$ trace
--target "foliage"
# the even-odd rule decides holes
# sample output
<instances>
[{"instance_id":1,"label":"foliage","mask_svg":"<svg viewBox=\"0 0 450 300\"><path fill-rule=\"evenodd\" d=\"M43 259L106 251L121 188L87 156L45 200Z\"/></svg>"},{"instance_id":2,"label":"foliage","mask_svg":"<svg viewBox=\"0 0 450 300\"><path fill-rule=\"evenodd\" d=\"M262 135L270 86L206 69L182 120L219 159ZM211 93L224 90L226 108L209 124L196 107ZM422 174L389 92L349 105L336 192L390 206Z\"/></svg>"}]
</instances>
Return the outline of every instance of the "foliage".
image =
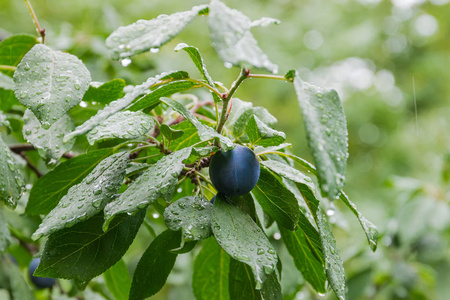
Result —
<instances>
[{"instance_id":1,"label":"foliage","mask_svg":"<svg viewBox=\"0 0 450 300\"><path fill-rule=\"evenodd\" d=\"M104 83L92 82L90 73L82 61L74 55L60 51L21 35L12 36L0 44L0 54L6 46L12 51L2 61L1 107L4 118L0 143L1 192L0 221L0 251L17 254L13 241L26 245L29 255L41 256L41 262L34 275L64 279L53 294L64 293L71 297L87 296L93 290L106 297L141 299L156 294L163 287L177 260L183 253L198 252L194 267L193 290L197 299L209 299L212 295L221 299L282 299L283 295L280 276L283 260L294 264L298 269L296 276L302 276L317 293L324 293L327 283L339 299L346 299L346 282L343 262L325 210L328 204L342 200L359 219L372 249L376 250L377 234L375 226L365 219L343 192L348 153L346 118L340 98L334 90L323 89L303 80L297 70L286 70L285 76L251 73L256 68L276 73L278 68L261 49L250 31L252 27L280 23L275 19L265 18L252 22L247 16L217 0L212 0L210 4L117 28L105 41L112 59L119 59L123 67L128 66L139 52L156 52L178 34L199 15L207 15L212 45L225 65L241 67L240 74L229 88L211 78L199 49L181 43L174 49L186 51L201 75L200 80L183 71L169 71L149 77L141 84L126 86L117 78ZM234 97L241 84L249 78L280 80L292 84L301 109L308 143L315 165L290 153L285 133L276 128L276 118L265 109ZM254 150L262 166L260 180L250 194L235 198L217 195L213 206L207 201L216 194L206 171L210 158L219 149L232 150L238 143ZM141 228L145 228L154 237L140 257L131 279L125 271L122 259ZM25 292L24 300L31 295L18 272L6 272L12 263L6 258L0 263L0 285L14 295ZM163 216L167 227L151 219L152 211ZM274 227L281 231L281 240L275 243L270 234ZM23 212L24 225L12 221ZM103 273L106 286L93 279ZM211 269L201 259L208 260L219 266ZM281 243L288 251L276 253Z\"/></svg>"}]
</instances>

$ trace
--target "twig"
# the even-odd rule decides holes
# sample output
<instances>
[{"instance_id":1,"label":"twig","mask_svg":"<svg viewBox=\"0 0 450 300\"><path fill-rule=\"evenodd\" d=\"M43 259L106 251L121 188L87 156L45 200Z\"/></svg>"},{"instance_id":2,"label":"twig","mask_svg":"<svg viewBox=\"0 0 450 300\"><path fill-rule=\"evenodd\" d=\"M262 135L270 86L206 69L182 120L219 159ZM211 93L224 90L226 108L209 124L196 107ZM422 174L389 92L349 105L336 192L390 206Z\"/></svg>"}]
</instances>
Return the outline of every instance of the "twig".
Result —
<instances>
[{"instance_id":1,"label":"twig","mask_svg":"<svg viewBox=\"0 0 450 300\"><path fill-rule=\"evenodd\" d=\"M33 164L32 165L28 158L23 151L18 154L27 162L27 165L37 176L39 178L43 176L43 172L42 174Z\"/></svg>"},{"instance_id":2,"label":"twig","mask_svg":"<svg viewBox=\"0 0 450 300\"><path fill-rule=\"evenodd\" d=\"M46 43L45 42L45 28L41 28L39 22L35 13L29 0L25 0L26 3L32 17L36 27L36 29L38 33L42 39L42 44Z\"/></svg>"},{"instance_id":3,"label":"twig","mask_svg":"<svg viewBox=\"0 0 450 300\"><path fill-rule=\"evenodd\" d=\"M18 154L19 154L24 151L33 151L37 149L31 144L19 144L17 145L9 145L10 150L15 153ZM63 154L63 156L64 158L69 159L73 158L77 156L76 154L69 152L67 152Z\"/></svg>"},{"instance_id":4,"label":"twig","mask_svg":"<svg viewBox=\"0 0 450 300\"><path fill-rule=\"evenodd\" d=\"M249 73L249 69L243 68L242 68L239 76L234 83L233 83L229 93L227 94L222 95L223 100L223 104L221 116L216 130L219 133L221 133L224 125L228 117L228 105L234 94L237 90L241 83L247 78L248 78Z\"/></svg>"}]
</instances>

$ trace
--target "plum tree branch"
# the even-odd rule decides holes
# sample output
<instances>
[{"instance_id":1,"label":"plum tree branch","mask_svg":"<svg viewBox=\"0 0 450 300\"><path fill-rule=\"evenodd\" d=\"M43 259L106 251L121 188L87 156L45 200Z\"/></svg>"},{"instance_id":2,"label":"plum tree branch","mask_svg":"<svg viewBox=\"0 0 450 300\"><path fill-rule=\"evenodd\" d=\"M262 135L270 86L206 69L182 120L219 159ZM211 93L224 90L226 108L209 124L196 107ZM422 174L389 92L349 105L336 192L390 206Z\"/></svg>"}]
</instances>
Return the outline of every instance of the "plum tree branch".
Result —
<instances>
[{"instance_id":1,"label":"plum tree branch","mask_svg":"<svg viewBox=\"0 0 450 300\"><path fill-rule=\"evenodd\" d=\"M242 67L239 77L234 81L230 90L229 93L225 94L222 95L223 103L221 115L220 119L218 123L216 131L219 133L221 133L224 125L228 117L228 105L234 94L237 90L241 83L247 78L248 78L249 73L249 69L243 68Z\"/></svg>"}]
</instances>

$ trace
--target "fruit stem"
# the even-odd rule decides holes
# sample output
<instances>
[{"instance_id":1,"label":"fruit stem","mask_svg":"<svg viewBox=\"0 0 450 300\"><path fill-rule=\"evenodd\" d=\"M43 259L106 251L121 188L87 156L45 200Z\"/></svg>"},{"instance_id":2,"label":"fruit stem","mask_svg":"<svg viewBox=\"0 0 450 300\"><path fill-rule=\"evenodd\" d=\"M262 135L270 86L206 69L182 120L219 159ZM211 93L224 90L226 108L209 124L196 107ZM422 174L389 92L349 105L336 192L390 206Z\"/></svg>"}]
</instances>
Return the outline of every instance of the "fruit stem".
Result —
<instances>
[{"instance_id":1,"label":"fruit stem","mask_svg":"<svg viewBox=\"0 0 450 300\"><path fill-rule=\"evenodd\" d=\"M234 81L230 90L228 93L222 95L223 103L221 115L216 131L220 134L222 131L224 125L228 117L228 105L234 94L237 90L241 83L248 77L249 73L249 69L243 68L242 67L239 77Z\"/></svg>"},{"instance_id":2,"label":"fruit stem","mask_svg":"<svg viewBox=\"0 0 450 300\"><path fill-rule=\"evenodd\" d=\"M36 15L29 0L25 0L27 6L33 19L34 24L35 24L38 35L40 35L41 39L41 43L44 44L45 42L45 28L41 28Z\"/></svg>"}]
</instances>

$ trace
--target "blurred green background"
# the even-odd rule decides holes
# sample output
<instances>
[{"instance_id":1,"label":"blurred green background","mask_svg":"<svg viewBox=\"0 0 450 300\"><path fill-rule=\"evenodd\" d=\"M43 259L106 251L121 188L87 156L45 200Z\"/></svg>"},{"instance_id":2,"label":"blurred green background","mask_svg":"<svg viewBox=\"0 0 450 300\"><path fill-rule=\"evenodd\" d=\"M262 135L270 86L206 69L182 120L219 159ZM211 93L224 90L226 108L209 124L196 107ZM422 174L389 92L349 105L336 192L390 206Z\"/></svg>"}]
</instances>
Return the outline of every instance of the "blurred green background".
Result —
<instances>
[{"instance_id":1,"label":"blurred green background","mask_svg":"<svg viewBox=\"0 0 450 300\"><path fill-rule=\"evenodd\" d=\"M450 4L448 0L276 0L227 0L226 5L240 10L253 19L268 16L281 20L281 24L252 30L260 46L280 68L280 74L294 68L299 70L302 78L322 86L337 89L344 103L349 133L349 154L346 191L366 217L377 225L381 233L378 252L372 254L356 219L338 203L336 211L329 210L330 217L336 226L337 241L345 261L350 299L448 299L450 292L450 211L449 207L450 191L450 135ZM197 71L184 53L175 53L172 49L182 41L199 48L213 78L229 86L239 73L238 68L226 69L212 49L205 17L199 17L159 52L140 55L126 68L108 58L104 40L118 26L129 24L139 19L147 19L188 9L205 1L181 1L165 0L91 1L31 0L41 25L46 29L46 43L54 48L70 52L81 58L90 70L94 81L106 81L113 78L123 78L130 84L138 84L150 76L168 70L182 69L197 77ZM294 153L311 160L304 133L300 112L292 86L283 82L255 79L245 82L235 96L267 108L279 119L278 128L286 133ZM35 34L35 28L24 1L0 0L0 39L19 33ZM193 262L187 258L178 260L177 269L169 280L170 284L160 295L160 299L192 298L188 283ZM307 286L298 292L293 287L302 279L286 266L287 279L283 279L283 290L294 299L317 299ZM144 234L128 255L131 266L148 244Z\"/></svg>"}]
</instances>

